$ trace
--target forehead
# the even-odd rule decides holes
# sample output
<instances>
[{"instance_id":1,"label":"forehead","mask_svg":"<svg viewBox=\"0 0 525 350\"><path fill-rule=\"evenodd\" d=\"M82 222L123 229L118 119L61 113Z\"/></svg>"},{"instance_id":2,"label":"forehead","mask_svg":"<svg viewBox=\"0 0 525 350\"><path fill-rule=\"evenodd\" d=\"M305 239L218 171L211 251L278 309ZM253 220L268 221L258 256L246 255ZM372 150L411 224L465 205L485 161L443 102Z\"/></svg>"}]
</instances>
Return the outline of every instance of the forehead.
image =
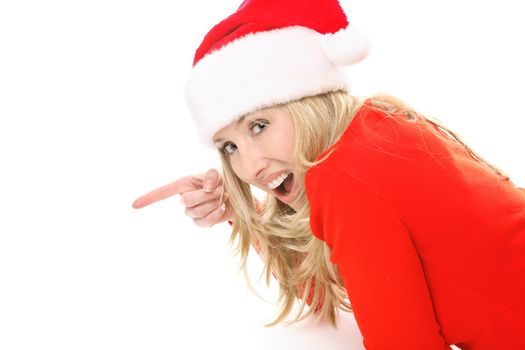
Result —
<instances>
[{"instance_id":1,"label":"forehead","mask_svg":"<svg viewBox=\"0 0 525 350\"><path fill-rule=\"evenodd\" d=\"M235 129L240 125L241 125L243 121L247 118L247 116L243 116L224 127L214 134L213 138L213 142L215 143L219 143L223 141L225 141L224 140L221 135L225 134L226 132L227 134L230 129Z\"/></svg>"},{"instance_id":2,"label":"forehead","mask_svg":"<svg viewBox=\"0 0 525 350\"><path fill-rule=\"evenodd\" d=\"M224 140L222 136L231 132L235 132L242 125L244 121L253 121L259 118L272 118L279 117L282 113L282 107L278 106L274 106L272 107L266 108L255 111L245 115L235 120L218 131L214 134L213 139L213 143L219 143Z\"/></svg>"}]
</instances>

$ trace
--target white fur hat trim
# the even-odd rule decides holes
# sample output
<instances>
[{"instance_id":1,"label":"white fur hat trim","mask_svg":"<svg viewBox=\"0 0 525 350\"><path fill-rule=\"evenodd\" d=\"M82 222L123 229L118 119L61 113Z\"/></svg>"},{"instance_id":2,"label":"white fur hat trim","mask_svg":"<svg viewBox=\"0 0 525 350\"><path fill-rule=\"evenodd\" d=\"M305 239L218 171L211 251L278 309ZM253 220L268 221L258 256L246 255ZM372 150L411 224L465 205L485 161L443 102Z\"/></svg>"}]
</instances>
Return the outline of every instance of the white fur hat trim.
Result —
<instances>
[{"instance_id":1,"label":"white fur hat trim","mask_svg":"<svg viewBox=\"0 0 525 350\"><path fill-rule=\"evenodd\" d=\"M304 97L337 90L349 90L349 82L344 71L337 66L357 63L368 55L368 43L354 27L344 29L332 35L323 35L311 29L300 26L293 26L244 36L205 56L195 65L186 86L186 101L193 118L197 125L201 142L213 146L213 134L242 116L259 109L284 103Z\"/></svg>"}]
</instances>

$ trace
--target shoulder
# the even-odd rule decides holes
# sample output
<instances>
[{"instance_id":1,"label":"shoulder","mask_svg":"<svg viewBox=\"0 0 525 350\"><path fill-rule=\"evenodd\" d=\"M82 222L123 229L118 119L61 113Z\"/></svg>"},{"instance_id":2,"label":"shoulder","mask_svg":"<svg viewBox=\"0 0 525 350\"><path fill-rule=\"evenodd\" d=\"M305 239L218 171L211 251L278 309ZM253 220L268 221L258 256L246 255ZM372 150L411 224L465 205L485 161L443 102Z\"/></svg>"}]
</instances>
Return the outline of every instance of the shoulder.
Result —
<instances>
[{"instance_id":1,"label":"shoulder","mask_svg":"<svg viewBox=\"0 0 525 350\"><path fill-rule=\"evenodd\" d=\"M422 206L425 202L430 208L434 201L451 193L447 189L456 184L455 189L463 189L465 184L460 183L465 177L466 172L465 167L466 159L458 145L445 137L421 116L412 120L401 114L391 114L365 104L358 112L341 138L336 144L316 159L320 160L327 156L323 161L308 170L305 177L305 188L311 207L324 205L328 202L348 205L351 200L354 204L357 200L377 206L379 202L383 202L399 215L404 217L404 212L415 203ZM361 207L359 212L365 215Z\"/></svg>"},{"instance_id":2,"label":"shoulder","mask_svg":"<svg viewBox=\"0 0 525 350\"><path fill-rule=\"evenodd\" d=\"M372 187L379 188L383 186L403 185L413 181L419 182L430 174L434 176L449 176L454 164L446 164L445 159L454 159L456 153L460 152L459 145L446 138L424 117L417 115L413 117L409 117L403 113L390 113L374 107L368 98L358 111L342 136L334 145L317 157L315 161L321 161L318 165L326 168L335 169L353 177ZM320 182L325 178L315 171L316 165L307 172L307 180L311 184Z\"/></svg>"},{"instance_id":3,"label":"shoulder","mask_svg":"<svg viewBox=\"0 0 525 350\"><path fill-rule=\"evenodd\" d=\"M319 164L309 169L306 175L306 184L310 186L317 184L321 181L325 181L331 171L337 171L365 182L373 178L374 174L383 177L385 168L394 166L401 159L411 159L415 158L411 153L410 143L402 135L408 132L403 128L411 128L411 125L403 126L400 116L391 116L386 112L372 107L368 99L360 108L339 140L331 147L316 158Z\"/></svg>"}]
</instances>

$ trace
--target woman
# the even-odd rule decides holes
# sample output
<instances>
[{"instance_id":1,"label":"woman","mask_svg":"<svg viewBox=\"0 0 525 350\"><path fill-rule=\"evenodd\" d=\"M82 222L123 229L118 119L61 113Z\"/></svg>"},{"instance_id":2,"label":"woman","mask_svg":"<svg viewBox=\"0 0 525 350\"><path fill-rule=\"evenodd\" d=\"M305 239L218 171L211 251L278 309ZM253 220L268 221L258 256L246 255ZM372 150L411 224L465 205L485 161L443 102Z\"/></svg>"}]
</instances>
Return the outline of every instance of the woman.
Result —
<instances>
[{"instance_id":1,"label":"woman","mask_svg":"<svg viewBox=\"0 0 525 350\"><path fill-rule=\"evenodd\" d=\"M178 193L189 215L202 227L230 220L244 266L251 244L264 259L267 275L273 274L279 282L283 308L273 325L287 318L297 297L303 301L295 322L315 312L335 325L337 308L353 311L367 349L447 349L452 343L463 349L525 349L525 192L514 185L507 176L475 154L455 134L436 121L418 114L405 104L389 96L377 96L364 101L350 95L343 75L338 67L359 62L368 54L368 45L360 33L349 24L337 1L300 2L267 1L245 1L237 11L208 32L196 53L193 72L187 87L188 103L203 141L218 148L222 164L222 177L215 171L182 178L135 201L136 209ZM264 202L259 204L251 194L250 184L268 193Z\"/></svg>"}]
</instances>

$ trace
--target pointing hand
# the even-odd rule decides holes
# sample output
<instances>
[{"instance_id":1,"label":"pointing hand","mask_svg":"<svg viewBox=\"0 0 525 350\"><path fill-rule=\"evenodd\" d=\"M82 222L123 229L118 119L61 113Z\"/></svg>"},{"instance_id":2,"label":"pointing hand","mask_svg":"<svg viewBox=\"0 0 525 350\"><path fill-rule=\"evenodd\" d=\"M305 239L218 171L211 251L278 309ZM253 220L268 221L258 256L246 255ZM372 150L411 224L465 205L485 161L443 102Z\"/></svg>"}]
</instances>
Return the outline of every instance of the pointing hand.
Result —
<instances>
[{"instance_id":1,"label":"pointing hand","mask_svg":"<svg viewBox=\"0 0 525 350\"><path fill-rule=\"evenodd\" d=\"M179 194L181 202L185 207L185 214L192 218L195 223L200 227L210 227L218 223L224 222L232 217L234 213L229 202L217 169L210 169L204 174L196 174L183 177L171 183L158 188L135 200L132 205L134 209L139 209L151 204L170 197Z\"/></svg>"}]
</instances>

